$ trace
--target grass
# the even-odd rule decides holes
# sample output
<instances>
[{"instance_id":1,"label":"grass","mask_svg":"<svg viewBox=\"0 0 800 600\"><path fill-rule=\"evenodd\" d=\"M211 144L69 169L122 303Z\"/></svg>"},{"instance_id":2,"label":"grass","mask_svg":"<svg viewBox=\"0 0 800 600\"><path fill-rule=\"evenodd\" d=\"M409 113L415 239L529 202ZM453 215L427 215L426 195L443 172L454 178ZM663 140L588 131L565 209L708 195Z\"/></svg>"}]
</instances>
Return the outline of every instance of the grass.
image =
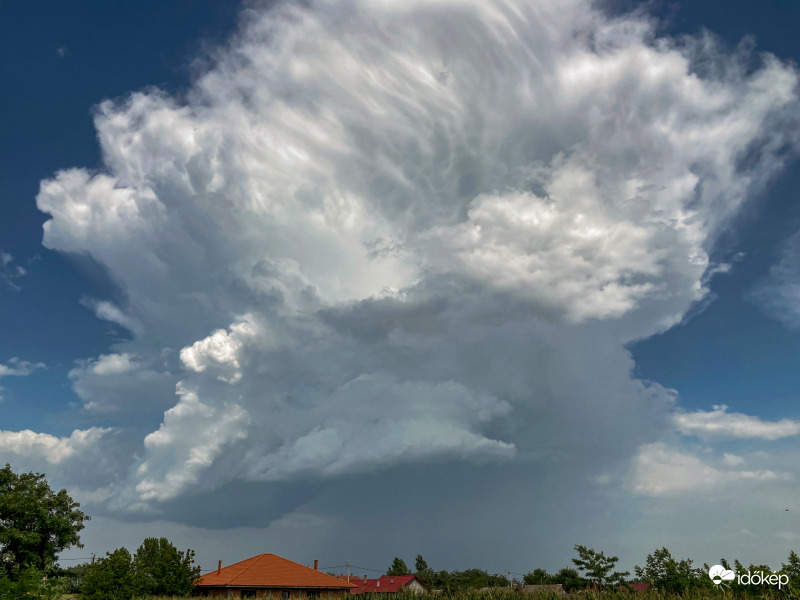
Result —
<instances>
[{"instance_id":1,"label":"grass","mask_svg":"<svg viewBox=\"0 0 800 600\"><path fill-rule=\"evenodd\" d=\"M476 590L467 590L439 595L432 594L416 595L408 593L397 593L392 600L554 600L760 600L800 600L800 592L787 587L782 590L768 587L758 587L742 591L707 586L694 589L681 594L668 593L653 589L637 593L620 591L616 589L601 591L581 591L563 596L553 593L525 594L502 589L488 594L480 593ZM358 600L387 600L386 594L362 594Z\"/></svg>"},{"instance_id":2,"label":"grass","mask_svg":"<svg viewBox=\"0 0 800 600\"><path fill-rule=\"evenodd\" d=\"M480 593L476 590L468 590L453 592L449 594L428 594L418 595L402 592L392 595L391 600L800 600L800 593L790 588L779 590L771 588L757 588L746 593L720 588L703 587L680 594L675 594L652 590L636 593L624 592L614 589L603 591L583 591L562 596L552 593L524 594L506 590L500 590L488 594ZM133 600L182 600L186 597L169 596L139 596ZM386 594L368 593L359 596L357 600L389 600ZM79 600L81 596L74 594L65 594L59 600Z\"/></svg>"}]
</instances>

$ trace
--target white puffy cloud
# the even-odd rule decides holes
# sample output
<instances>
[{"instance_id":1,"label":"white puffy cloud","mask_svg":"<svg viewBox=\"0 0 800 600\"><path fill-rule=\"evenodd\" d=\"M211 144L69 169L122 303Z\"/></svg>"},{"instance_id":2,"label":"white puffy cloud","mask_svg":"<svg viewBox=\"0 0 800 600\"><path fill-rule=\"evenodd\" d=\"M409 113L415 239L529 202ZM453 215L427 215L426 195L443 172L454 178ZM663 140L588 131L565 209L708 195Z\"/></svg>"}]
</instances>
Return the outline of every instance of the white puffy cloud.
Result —
<instances>
[{"instance_id":1,"label":"white puffy cloud","mask_svg":"<svg viewBox=\"0 0 800 600\"><path fill-rule=\"evenodd\" d=\"M229 376L219 375L218 378L232 384L238 382L242 375L238 358L238 354L243 343L259 334L258 327L252 322L251 318L246 317L230 326L230 333L223 329L218 330L208 337L182 349L180 353L180 358L185 367L196 372L204 372L207 367L212 365L230 372Z\"/></svg>"},{"instance_id":2,"label":"white puffy cloud","mask_svg":"<svg viewBox=\"0 0 800 600\"><path fill-rule=\"evenodd\" d=\"M136 473L140 480L136 485L136 490L143 501L155 499L162 500L173 498L192 484L196 483L197 473L210 466L226 445L247 437L248 414L243 408L235 404L228 404L218 407L201 402L195 392L179 387L178 392L181 400L164 414L164 421L160 428L145 437L144 446L148 452L147 459L139 465Z\"/></svg>"},{"instance_id":3,"label":"white puffy cloud","mask_svg":"<svg viewBox=\"0 0 800 600\"><path fill-rule=\"evenodd\" d=\"M786 437L794 436L800 433L800 421L788 419L782 419L778 421L766 421L754 416L738 413L729 413L727 405L714 405L712 411L679 412L674 415L675 426L683 435L692 435L705 439L709 438L724 439L737 439L758 438L766 440L775 440Z\"/></svg>"},{"instance_id":4,"label":"white puffy cloud","mask_svg":"<svg viewBox=\"0 0 800 600\"><path fill-rule=\"evenodd\" d=\"M680 41L657 38L654 25L641 16L606 17L584 0L535 3L479 0L385 3L352 0L247 12L240 32L180 100L152 90L101 103L94 116L105 163L103 173L71 168L42 183L36 203L48 215L43 244L55 251L85 253L104 266L120 292L117 300L87 300L98 316L130 329L134 338L73 372L74 387L93 411L110 401L96 391L105 379L134 390L149 368L166 387L172 372L154 365L162 349L181 349L178 400L144 442L124 489L124 503L165 501L238 481L290 482L300 478L336 479L436 461L569 464L588 473L599 464L623 460L668 427L675 394L632 377L633 362L624 345L670 327L705 296L711 246L749 196L779 170L796 140L797 71L767 54L755 68L741 55L729 56L708 37ZM664 470L693 471L693 463L651 451L644 457Z\"/></svg>"},{"instance_id":5,"label":"white puffy cloud","mask_svg":"<svg viewBox=\"0 0 800 600\"><path fill-rule=\"evenodd\" d=\"M0 364L0 378L10 376L27 376L34 372L36 369L46 368L45 364L41 362L33 363L29 361L23 361L16 357L12 357L5 365Z\"/></svg>"},{"instance_id":6,"label":"white puffy cloud","mask_svg":"<svg viewBox=\"0 0 800 600\"><path fill-rule=\"evenodd\" d=\"M723 487L735 487L754 482L760 485L764 483L792 479L788 473L769 470L747 470L731 468L737 465L736 461L724 460L716 467L703 458L659 442L642 446L632 465L630 485L635 494L651 497L674 496L705 492Z\"/></svg>"},{"instance_id":7,"label":"white puffy cloud","mask_svg":"<svg viewBox=\"0 0 800 600\"><path fill-rule=\"evenodd\" d=\"M0 450L25 458L36 459L41 459L52 465L58 465L64 461L93 448L102 437L112 430L108 428L93 427L85 430L74 430L69 437L59 437L44 433L37 433L30 430L16 431L0 431Z\"/></svg>"}]
</instances>

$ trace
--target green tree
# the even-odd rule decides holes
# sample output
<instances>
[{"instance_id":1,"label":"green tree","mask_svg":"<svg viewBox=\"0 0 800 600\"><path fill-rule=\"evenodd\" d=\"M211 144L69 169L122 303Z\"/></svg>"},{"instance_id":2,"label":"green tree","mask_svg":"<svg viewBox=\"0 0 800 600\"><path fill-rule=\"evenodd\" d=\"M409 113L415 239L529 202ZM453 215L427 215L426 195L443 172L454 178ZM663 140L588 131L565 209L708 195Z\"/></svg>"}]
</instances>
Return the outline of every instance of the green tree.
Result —
<instances>
[{"instance_id":1,"label":"green tree","mask_svg":"<svg viewBox=\"0 0 800 600\"><path fill-rule=\"evenodd\" d=\"M442 571L435 572L430 582L425 580L426 585L427 584L433 589L443 590L444 594L449 594L453 592L455 588L454 587L451 574L446 570L440 570Z\"/></svg>"},{"instance_id":2,"label":"green tree","mask_svg":"<svg viewBox=\"0 0 800 600\"><path fill-rule=\"evenodd\" d=\"M539 568L535 569L535 570L524 575L523 579L524 585L545 585L551 583L551 577L546 570Z\"/></svg>"},{"instance_id":3,"label":"green tree","mask_svg":"<svg viewBox=\"0 0 800 600\"><path fill-rule=\"evenodd\" d=\"M31 473L15 474L9 464L0 470L0 552L7 575L13 578L12 569L15 565L21 567L33 566L44 571L51 571L54 567L57 554L72 546L82 547L79 534L90 517L79 510L80 505L71 498L64 489L56 493L49 486L43 473Z\"/></svg>"},{"instance_id":4,"label":"green tree","mask_svg":"<svg viewBox=\"0 0 800 600\"><path fill-rule=\"evenodd\" d=\"M200 574L200 567L194 565L194 550L179 551L167 538L147 538L137 550L133 558L133 577L137 594L146 595L181 596L189 595L193 587L193 582Z\"/></svg>"},{"instance_id":5,"label":"green tree","mask_svg":"<svg viewBox=\"0 0 800 600\"><path fill-rule=\"evenodd\" d=\"M415 572L422 572L426 571L430 568L427 563L421 554L418 554L415 560Z\"/></svg>"},{"instance_id":6,"label":"green tree","mask_svg":"<svg viewBox=\"0 0 800 600\"><path fill-rule=\"evenodd\" d=\"M85 574L81 588L81 596L83 600L130 600L135 594L134 574L132 556L126 548L122 547L111 553L107 553L106 557L90 565Z\"/></svg>"},{"instance_id":7,"label":"green tree","mask_svg":"<svg viewBox=\"0 0 800 600\"><path fill-rule=\"evenodd\" d=\"M509 581L504 575L490 575L486 570L475 568L451 572L449 581L451 590L460 590L479 589L485 587L505 587L509 586Z\"/></svg>"},{"instance_id":8,"label":"green tree","mask_svg":"<svg viewBox=\"0 0 800 600\"><path fill-rule=\"evenodd\" d=\"M399 557L395 557L391 565L385 574L385 575L390 576L396 576L407 575L411 574L409 569L405 562L401 559Z\"/></svg>"},{"instance_id":9,"label":"green tree","mask_svg":"<svg viewBox=\"0 0 800 600\"><path fill-rule=\"evenodd\" d=\"M676 594L680 594L691 588L696 587L706 580L710 581L705 573L698 569L692 568L692 559L684 559L677 561L666 548L662 547L648 556L644 567L635 566L634 571L638 579L651 583L655 587L663 591Z\"/></svg>"},{"instance_id":10,"label":"green tree","mask_svg":"<svg viewBox=\"0 0 800 600\"><path fill-rule=\"evenodd\" d=\"M598 586L612 585L622 582L630 573L613 571L619 558L615 556L607 557L603 552L599 552L577 544L574 548L578 554L578 558L573 558L572 561L580 571L584 572L586 577L594 584Z\"/></svg>"},{"instance_id":11,"label":"green tree","mask_svg":"<svg viewBox=\"0 0 800 600\"><path fill-rule=\"evenodd\" d=\"M793 551L791 551L787 560L787 563L782 564L782 568L781 571L789 577L791 587L796 589L800 587L800 557Z\"/></svg>"},{"instance_id":12,"label":"green tree","mask_svg":"<svg viewBox=\"0 0 800 600\"><path fill-rule=\"evenodd\" d=\"M436 575L435 571L430 567L422 556L423 555L418 554L415 560L415 575L427 585L429 586L433 585Z\"/></svg>"},{"instance_id":13,"label":"green tree","mask_svg":"<svg viewBox=\"0 0 800 600\"><path fill-rule=\"evenodd\" d=\"M4 570L0 569L0 600L18 600L23 598L41 600L56 600L62 596L67 589L59 579L48 577L43 571L30 566L21 569L18 564L12 570L13 579L6 574Z\"/></svg>"},{"instance_id":14,"label":"green tree","mask_svg":"<svg viewBox=\"0 0 800 600\"><path fill-rule=\"evenodd\" d=\"M91 565L90 563L81 563L76 565L72 565L68 567L59 569L58 577L62 580L65 587L65 593L76 594L80 593L82 583Z\"/></svg>"},{"instance_id":15,"label":"green tree","mask_svg":"<svg viewBox=\"0 0 800 600\"><path fill-rule=\"evenodd\" d=\"M572 568L565 567L561 569L551 577L551 583L556 584L561 584L567 592L570 592L583 589L586 587L586 580L582 578L577 570Z\"/></svg>"}]
</instances>

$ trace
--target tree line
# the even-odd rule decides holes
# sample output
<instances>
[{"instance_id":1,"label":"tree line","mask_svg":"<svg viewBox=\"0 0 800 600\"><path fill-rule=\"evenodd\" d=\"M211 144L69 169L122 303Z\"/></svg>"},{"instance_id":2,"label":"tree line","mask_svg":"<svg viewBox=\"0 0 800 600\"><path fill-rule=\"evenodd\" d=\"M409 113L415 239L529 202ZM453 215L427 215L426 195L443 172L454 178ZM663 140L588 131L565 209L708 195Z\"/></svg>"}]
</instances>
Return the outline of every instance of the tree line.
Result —
<instances>
[{"instance_id":1,"label":"tree line","mask_svg":"<svg viewBox=\"0 0 800 600\"><path fill-rule=\"evenodd\" d=\"M440 589L449 594L484 588L507 588L520 585L544 585L561 584L566 591L572 593L588 590L597 591L607 590L624 591L632 589L631 583L648 583L657 591L678 596L711 590L721 584L714 582L709 575L710 566L694 567L692 559L677 559L664 547L657 549L646 557L644 566L635 566L633 579L629 573L615 570L620 558L578 544L574 548L577 556L571 559L574 567L565 567L552 574L541 568L534 569L518 579L501 574L491 574L485 570L476 568L459 571L437 571L429 567L422 555L417 555L413 572L401 558L395 557L385 575L416 575L430 589ZM761 597L765 586L739 582L739 575L759 573L759 582L768 580L771 575L785 575L786 591L800 592L800 557L792 550L784 564L776 572L766 565L750 565L746 567L736 559L732 564L723 557L718 563L736 576L733 580L721 582L722 588L742 597Z\"/></svg>"},{"instance_id":2,"label":"tree line","mask_svg":"<svg viewBox=\"0 0 800 600\"><path fill-rule=\"evenodd\" d=\"M179 551L167 538L146 538L133 555L125 547L114 550L99 560L65 569L58 567L57 554L71 547L82 548L80 534L89 518L64 489L54 492L41 473L14 473L8 463L0 472L0 600L16 600L22 598L54 600L67 591L78 592L83 600L127 600L140 596L187 596L192 592L193 583L200 574L200 568L194 564L194 550ZM551 574L543 569L535 569L521 576L521 580L476 568L459 571L433 570L421 555L417 555L413 572L402 559L396 556L385 575L416 575L431 589L441 590L446 594L489 587L499 588L522 584L533 585L561 584L567 591L619 589L636 582L649 583L657 591L677 595L714 588L718 585L709 576L709 564L694 568L692 559L676 559L664 546L648 555L643 566L635 566L632 580L629 573L615 570L620 558L576 544L572 565ZM744 583L738 575L760 573L760 582L775 574L783 575L787 588L794 595L800 592L800 558L793 550L778 572L765 565L744 565L735 559L732 564L722 558L719 564L737 577L719 583L737 595L754 598L763 594L764 586Z\"/></svg>"},{"instance_id":3,"label":"tree line","mask_svg":"<svg viewBox=\"0 0 800 600\"><path fill-rule=\"evenodd\" d=\"M141 595L186 596L192 592L194 580L200 575L200 568L194 565L194 552L190 549L181 551L165 538L146 538L133 555L125 548L120 548L93 562L65 569L58 567L57 554L71 547L83 548L79 534L90 519L64 489L56 492L51 489L42 473L15 473L7 463L0 471L0 600L16 600L23 598L54 600L66 592L79 592L83 600L127 600Z\"/></svg>"}]
</instances>

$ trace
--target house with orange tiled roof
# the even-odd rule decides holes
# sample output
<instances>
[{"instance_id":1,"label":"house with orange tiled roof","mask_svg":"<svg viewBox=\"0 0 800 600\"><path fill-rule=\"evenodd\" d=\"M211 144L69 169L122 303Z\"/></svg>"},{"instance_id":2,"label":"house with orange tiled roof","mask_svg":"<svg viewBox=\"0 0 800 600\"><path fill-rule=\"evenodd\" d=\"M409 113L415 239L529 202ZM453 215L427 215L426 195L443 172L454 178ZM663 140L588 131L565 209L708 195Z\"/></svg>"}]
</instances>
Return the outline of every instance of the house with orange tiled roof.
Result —
<instances>
[{"instance_id":1,"label":"house with orange tiled roof","mask_svg":"<svg viewBox=\"0 0 800 600\"><path fill-rule=\"evenodd\" d=\"M247 598L270 598L278 600L295 600L311 598L335 598L347 595L354 585L338 578L318 571L316 559L313 569L274 554L261 554L225 567L220 564L217 570L199 577L195 582L196 590L199 595L207 597L232 599Z\"/></svg>"}]
</instances>

